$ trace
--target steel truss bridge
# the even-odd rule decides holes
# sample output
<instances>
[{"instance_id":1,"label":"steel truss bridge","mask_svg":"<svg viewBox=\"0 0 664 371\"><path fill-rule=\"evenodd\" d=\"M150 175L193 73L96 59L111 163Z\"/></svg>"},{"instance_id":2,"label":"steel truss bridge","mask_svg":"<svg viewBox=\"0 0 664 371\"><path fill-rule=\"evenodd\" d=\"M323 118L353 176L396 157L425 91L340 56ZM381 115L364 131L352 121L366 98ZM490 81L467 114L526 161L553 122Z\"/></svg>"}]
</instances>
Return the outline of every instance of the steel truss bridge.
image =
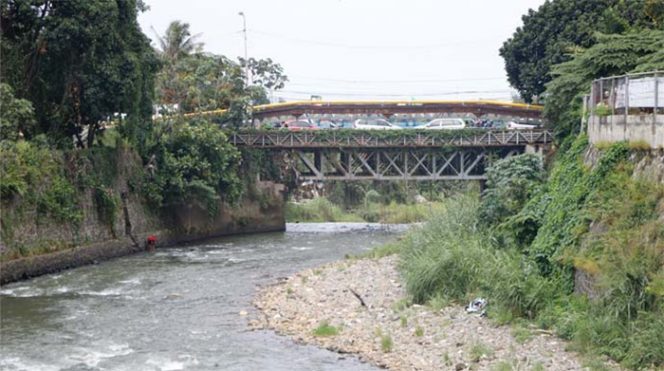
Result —
<instances>
[{"instance_id":1,"label":"steel truss bridge","mask_svg":"<svg viewBox=\"0 0 664 371\"><path fill-rule=\"evenodd\" d=\"M408 130L393 132L341 131L329 130L293 132L283 131L259 131L235 133L231 137L232 143L240 148L252 148L285 152L300 180L342 180L346 181L363 180L486 180L485 169L492 161L530 151L541 152L552 143L552 134L547 130L504 130L498 131L477 129L458 133L450 132L416 132Z\"/></svg>"}]
</instances>

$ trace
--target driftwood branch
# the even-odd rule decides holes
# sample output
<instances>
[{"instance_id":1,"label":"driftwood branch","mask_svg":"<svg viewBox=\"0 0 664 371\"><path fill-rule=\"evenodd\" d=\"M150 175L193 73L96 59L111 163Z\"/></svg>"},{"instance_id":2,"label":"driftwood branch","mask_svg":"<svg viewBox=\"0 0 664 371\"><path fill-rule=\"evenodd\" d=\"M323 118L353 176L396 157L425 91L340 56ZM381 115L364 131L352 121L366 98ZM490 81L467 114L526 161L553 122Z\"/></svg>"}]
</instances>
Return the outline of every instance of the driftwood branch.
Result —
<instances>
[{"instance_id":1,"label":"driftwood branch","mask_svg":"<svg viewBox=\"0 0 664 371\"><path fill-rule=\"evenodd\" d=\"M349 291L360 301L361 306L367 307L367 306L362 297L355 291L352 288L348 287Z\"/></svg>"}]
</instances>

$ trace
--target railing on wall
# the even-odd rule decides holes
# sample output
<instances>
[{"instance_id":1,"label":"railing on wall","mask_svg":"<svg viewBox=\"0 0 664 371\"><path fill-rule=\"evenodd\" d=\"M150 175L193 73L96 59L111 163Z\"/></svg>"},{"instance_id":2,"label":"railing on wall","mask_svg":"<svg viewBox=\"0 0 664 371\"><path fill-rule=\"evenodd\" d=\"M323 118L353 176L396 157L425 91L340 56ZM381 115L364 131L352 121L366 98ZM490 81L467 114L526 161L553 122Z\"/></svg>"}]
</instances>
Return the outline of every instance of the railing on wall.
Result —
<instances>
[{"instance_id":1,"label":"railing on wall","mask_svg":"<svg viewBox=\"0 0 664 371\"><path fill-rule=\"evenodd\" d=\"M612 116L616 119L624 115L624 123L628 122L627 116L652 116L653 123L657 123L657 115L664 115L664 71L654 71L644 73L615 76L598 79L593 81L590 95L585 103L591 116L600 117Z\"/></svg>"}]
</instances>

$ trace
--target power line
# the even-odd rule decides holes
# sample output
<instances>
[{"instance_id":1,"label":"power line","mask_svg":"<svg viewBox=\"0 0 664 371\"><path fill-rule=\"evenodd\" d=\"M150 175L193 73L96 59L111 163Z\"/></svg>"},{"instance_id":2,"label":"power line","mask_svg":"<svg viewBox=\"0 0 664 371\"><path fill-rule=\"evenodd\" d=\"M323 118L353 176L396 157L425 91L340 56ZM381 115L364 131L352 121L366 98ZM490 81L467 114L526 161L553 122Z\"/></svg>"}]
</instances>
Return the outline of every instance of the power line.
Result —
<instances>
[{"instance_id":1,"label":"power line","mask_svg":"<svg viewBox=\"0 0 664 371\"><path fill-rule=\"evenodd\" d=\"M288 90L286 89L275 92L277 94L281 92L288 94L317 95L348 96L362 96L385 97L423 96L440 96L466 94L478 94L511 93L513 90L500 89L502 90L476 90L456 91L452 91L432 93L407 93L397 94L393 93L389 94L383 93L376 93L360 92L356 93L342 92L325 92Z\"/></svg>"},{"instance_id":2,"label":"power line","mask_svg":"<svg viewBox=\"0 0 664 371\"><path fill-rule=\"evenodd\" d=\"M250 29L249 32L265 36L301 43L324 46L348 49L382 50L407 49L430 49L460 45L474 44L494 42L493 40L477 40L461 41L424 45L356 45L323 41L319 40L313 40L296 37L253 29Z\"/></svg>"},{"instance_id":3,"label":"power line","mask_svg":"<svg viewBox=\"0 0 664 371\"><path fill-rule=\"evenodd\" d=\"M480 78L435 79L419 80L356 80L336 79L332 79L312 77L292 75L288 76L297 79L314 81L333 82L356 84L364 83L371 84L400 84L415 83L419 84L424 83L434 83L453 82L476 81L491 81L506 80L506 77Z\"/></svg>"}]
</instances>

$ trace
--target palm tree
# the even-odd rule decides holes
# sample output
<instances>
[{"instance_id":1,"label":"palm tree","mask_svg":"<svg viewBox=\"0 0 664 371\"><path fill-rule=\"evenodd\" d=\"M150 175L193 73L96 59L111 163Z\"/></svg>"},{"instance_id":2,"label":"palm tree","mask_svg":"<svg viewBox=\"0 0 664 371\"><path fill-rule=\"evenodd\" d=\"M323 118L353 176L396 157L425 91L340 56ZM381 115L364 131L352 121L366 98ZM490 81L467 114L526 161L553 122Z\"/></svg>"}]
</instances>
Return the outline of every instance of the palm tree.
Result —
<instances>
[{"instance_id":1,"label":"palm tree","mask_svg":"<svg viewBox=\"0 0 664 371\"><path fill-rule=\"evenodd\" d=\"M160 47L161 54L169 61L174 61L193 52L198 52L202 49L203 43L195 41L201 34L197 34L192 36L189 30L190 25L176 20L170 23L163 37L158 35L157 36Z\"/></svg>"}]
</instances>

